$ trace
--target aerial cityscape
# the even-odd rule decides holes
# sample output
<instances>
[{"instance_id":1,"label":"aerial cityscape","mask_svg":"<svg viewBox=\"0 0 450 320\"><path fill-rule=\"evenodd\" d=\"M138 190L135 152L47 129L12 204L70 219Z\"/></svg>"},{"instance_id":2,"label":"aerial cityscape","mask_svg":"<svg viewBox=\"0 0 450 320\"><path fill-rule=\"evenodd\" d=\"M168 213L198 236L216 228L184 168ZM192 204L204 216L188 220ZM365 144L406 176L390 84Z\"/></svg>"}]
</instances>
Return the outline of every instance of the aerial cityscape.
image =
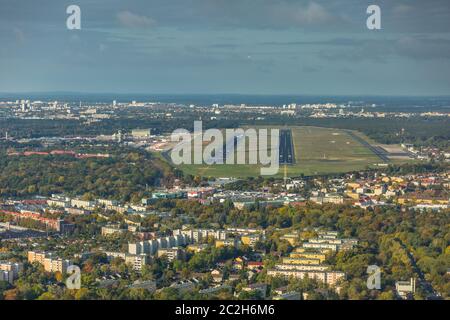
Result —
<instances>
[{"instance_id":1,"label":"aerial cityscape","mask_svg":"<svg viewBox=\"0 0 450 320\"><path fill-rule=\"evenodd\" d=\"M301 299L436 299L449 297L448 246L449 192L450 188L447 99L406 112L405 107L365 102L272 105L220 104L206 105L154 102L86 102L22 100L0 102L2 136L0 225L2 293L5 299ZM174 146L170 132L198 119L211 128L230 126L234 124L280 127L279 173L272 176L260 176L257 165L197 164L176 166L171 163L170 151ZM379 265L383 275L380 290L369 290L366 286L368 265ZM57 285L65 282L71 265L80 266L82 288L71 290Z\"/></svg>"},{"instance_id":2,"label":"aerial cityscape","mask_svg":"<svg viewBox=\"0 0 450 320\"><path fill-rule=\"evenodd\" d=\"M13 27L0 32L5 47L0 56L0 300L131 300L226 301L249 300L275 303L280 300L450 300L450 74L448 2L433 0L446 18L416 1L379 1L383 28L370 27L370 2L359 5L361 15L349 20L337 6L345 1L263 1L255 7L248 1L194 1L183 17L179 11L187 6L174 0L172 13L163 1L134 1L122 6L115 0L104 10L87 1L78 1L74 8L44 0L50 11L30 18L31 1L20 4L0 0L0 27L14 20ZM251 7L266 20L245 19L243 12ZM202 309L189 309L183 304L174 314L202 314ZM405 17L409 15L425 26L428 17L434 21L421 31ZM311 62L309 67L289 57L296 54ZM271 314L271 309L252 309L251 314ZM367 60L354 51L359 45L367 52ZM65 50L68 43L76 44L77 54ZM370 73L363 84L361 68ZM361 23L357 36L350 30ZM395 48L388 53L385 40ZM292 35L297 28L306 34ZM195 20L203 13L205 21ZM276 19L285 14L284 23Z\"/></svg>"}]
</instances>

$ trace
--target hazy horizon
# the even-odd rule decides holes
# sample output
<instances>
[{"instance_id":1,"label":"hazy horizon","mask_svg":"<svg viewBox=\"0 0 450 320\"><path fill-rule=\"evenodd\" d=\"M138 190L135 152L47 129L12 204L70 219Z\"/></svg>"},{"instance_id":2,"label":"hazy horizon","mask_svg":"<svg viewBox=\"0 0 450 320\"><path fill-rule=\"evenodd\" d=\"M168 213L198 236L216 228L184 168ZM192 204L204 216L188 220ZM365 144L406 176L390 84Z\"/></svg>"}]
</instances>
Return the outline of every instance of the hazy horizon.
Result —
<instances>
[{"instance_id":1,"label":"hazy horizon","mask_svg":"<svg viewBox=\"0 0 450 320\"><path fill-rule=\"evenodd\" d=\"M257 2L249 0L176 0L122 1L116 0L76 1L81 10L81 30L69 30L66 26L67 6L75 4L68 1L42 0L37 7L33 1L15 2L0 0L0 74L0 91L21 93L38 92L63 92L140 94L228 94L390 96L450 96L450 3L445 0L420 1L416 0L377 1L365 0L262 0ZM375 3L381 7L381 30L369 30L366 25L367 7Z\"/></svg>"}]
</instances>

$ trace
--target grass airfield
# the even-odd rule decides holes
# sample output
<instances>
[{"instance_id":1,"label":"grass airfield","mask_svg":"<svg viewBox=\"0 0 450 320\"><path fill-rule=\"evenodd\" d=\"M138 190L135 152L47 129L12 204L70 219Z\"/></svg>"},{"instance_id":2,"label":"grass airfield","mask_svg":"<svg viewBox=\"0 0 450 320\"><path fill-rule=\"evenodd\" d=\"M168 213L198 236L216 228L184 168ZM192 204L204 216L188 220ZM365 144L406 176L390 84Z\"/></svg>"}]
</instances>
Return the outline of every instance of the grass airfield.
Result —
<instances>
[{"instance_id":1,"label":"grass airfield","mask_svg":"<svg viewBox=\"0 0 450 320\"><path fill-rule=\"evenodd\" d=\"M287 176L292 177L303 175L307 176L336 173L342 173L374 167L384 162L374 153L368 148L353 138L346 130L330 128L303 126L291 127L294 150L295 162L294 164L286 166ZM220 164L210 165L202 164L200 165L180 165L178 168L189 174L210 177L256 177L260 175L260 165L234 165ZM374 143L360 132L352 132L371 144ZM284 176L284 166L281 166L277 176ZM397 163L404 162L407 160L392 160L391 163ZM255 152L255 150L250 150L250 152ZM272 128L281 128L273 126ZM249 149L247 145L247 154Z\"/></svg>"}]
</instances>

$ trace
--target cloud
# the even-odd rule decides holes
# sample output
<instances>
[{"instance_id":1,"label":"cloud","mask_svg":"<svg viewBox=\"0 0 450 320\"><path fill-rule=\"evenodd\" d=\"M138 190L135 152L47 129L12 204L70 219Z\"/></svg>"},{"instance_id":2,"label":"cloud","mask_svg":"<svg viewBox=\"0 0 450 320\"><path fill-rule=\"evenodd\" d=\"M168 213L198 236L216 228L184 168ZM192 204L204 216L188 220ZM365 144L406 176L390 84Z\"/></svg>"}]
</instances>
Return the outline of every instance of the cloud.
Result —
<instances>
[{"instance_id":1,"label":"cloud","mask_svg":"<svg viewBox=\"0 0 450 320\"><path fill-rule=\"evenodd\" d=\"M74 33L70 35L69 40L71 42L75 43L80 41L81 39L79 35L75 33Z\"/></svg>"},{"instance_id":2,"label":"cloud","mask_svg":"<svg viewBox=\"0 0 450 320\"><path fill-rule=\"evenodd\" d=\"M292 18L300 24L320 24L332 20L332 17L325 8L314 2L310 2L307 7L298 9L294 12Z\"/></svg>"},{"instance_id":3,"label":"cloud","mask_svg":"<svg viewBox=\"0 0 450 320\"><path fill-rule=\"evenodd\" d=\"M433 59L440 60L446 60L450 59L450 40L446 39L426 38L422 38L407 36L401 38L396 42L395 49L396 53L400 55L417 60L429 60Z\"/></svg>"},{"instance_id":4,"label":"cloud","mask_svg":"<svg viewBox=\"0 0 450 320\"><path fill-rule=\"evenodd\" d=\"M99 51L101 52L105 52L107 49L108 48L105 44L101 43L100 45L99 43Z\"/></svg>"},{"instance_id":5,"label":"cloud","mask_svg":"<svg viewBox=\"0 0 450 320\"><path fill-rule=\"evenodd\" d=\"M416 60L450 60L450 40L445 38L435 38L423 36L403 36L396 39L391 39L367 40L362 39L353 41L349 39L347 46L335 47L335 50L319 50L319 57L326 60L338 60L355 62L364 61L371 61L381 63L387 62L387 59L394 56ZM317 44L323 44L336 45L336 43L346 43L346 41L333 39L323 42Z\"/></svg>"},{"instance_id":6,"label":"cloud","mask_svg":"<svg viewBox=\"0 0 450 320\"><path fill-rule=\"evenodd\" d=\"M393 7L392 11L394 14L401 15L409 14L414 11L414 8L412 6L404 4L400 4Z\"/></svg>"},{"instance_id":7,"label":"cloud","mask_svg":"<svg viewBox=\"0 0 450 320\"><path fill-rule=\"evenodd\" d=\"M315 66L303 66L301 70L306 73L315 73L320 71L321 69L321 67Z\"/></svg>"},{"instance_id":8,"label":"cloud","mask_svg":"<svg viewBox=\"0 0 450 320\"><path fill-rule=\"evenodd\" d=\"M261 19L266 25L266 27L285 28L320 28L327 29L336 27L338 25L345 26L347 25L340 15L330 11L322 5L316 2L311 2L304 4L296 2L270 2L265 4L267 5L261 9L260 16L266 16L266 19Z\"/></svg>"},{"instance_id":9,"label":"cloud","mask_svg":"<svg viewBox=\"0 0 450 320\"><path fill-rule=\"evenodd\" d=\"M139 28L150 27L156 25L156 21L153 19L148 17L135 14L129 11L122 11L117 14L117 18L121 25L122 25L129 28Z\"/></svg>"},{"instance_id":10,"label":"cloud","mask_svg":"<svg viewBox=\"0 0 450 320\"><path fill-rule=\"evenodd\" d=\"M14 36L17 42L21 44L25 42L25 36L24 32L20 29L16 27L12 29Z\"/></svg>"},{"instance_id":11,"label":"cloud","mask_svg":"<svg viewBox=\"0 0 450 320\"><path fill-rule=\"evenodd\" d=\"M269 46L306 46L310 45L325 46L354 46L362 44L365 40L358 40L354 38L333 38L324 40L296 41L278 41L262 42L258 45Z\"/></svg>"},{"instance_id":12,"label":"cloud","mask_svg":"<svg viewBox=\"0 0 450 320\"><path fill-rule=\"evenodd\" d=\"M339 68L338 71L339 72L345 74L349 74L353 73L353 70L351 68L347 67L341 67L343 68Z\"/></svg>"}]
</instances>

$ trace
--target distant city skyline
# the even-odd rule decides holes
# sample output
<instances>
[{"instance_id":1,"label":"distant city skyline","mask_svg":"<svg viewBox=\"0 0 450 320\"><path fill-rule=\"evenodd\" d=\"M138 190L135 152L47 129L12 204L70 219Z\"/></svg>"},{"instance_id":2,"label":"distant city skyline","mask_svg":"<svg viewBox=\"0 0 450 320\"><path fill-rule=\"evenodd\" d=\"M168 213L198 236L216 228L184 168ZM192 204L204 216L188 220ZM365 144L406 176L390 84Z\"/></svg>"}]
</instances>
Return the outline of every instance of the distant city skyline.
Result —
<instances>
[{"instance_id":1,"label":"distant city skyline","mask_svg":"<svg viewBox=\"0 0 450 320\"><path fill-rule=\"evenodd\" d=\"M450 96L450 3L445 0L422 1L418 0L377 1L373 0L259 0L177 0L121 1L117 0L73 1L41 0L37 6L32 0L19 2L0 0L0 93L35 93L44 92L143 94L236 94L360 96ZM368 30L366 26L366 8L372 4L380 5L382 12L382 30ZM71 3L81 7L81 30L67 30L66 25L66 9Z\"/></svg>"}]
</instances>

